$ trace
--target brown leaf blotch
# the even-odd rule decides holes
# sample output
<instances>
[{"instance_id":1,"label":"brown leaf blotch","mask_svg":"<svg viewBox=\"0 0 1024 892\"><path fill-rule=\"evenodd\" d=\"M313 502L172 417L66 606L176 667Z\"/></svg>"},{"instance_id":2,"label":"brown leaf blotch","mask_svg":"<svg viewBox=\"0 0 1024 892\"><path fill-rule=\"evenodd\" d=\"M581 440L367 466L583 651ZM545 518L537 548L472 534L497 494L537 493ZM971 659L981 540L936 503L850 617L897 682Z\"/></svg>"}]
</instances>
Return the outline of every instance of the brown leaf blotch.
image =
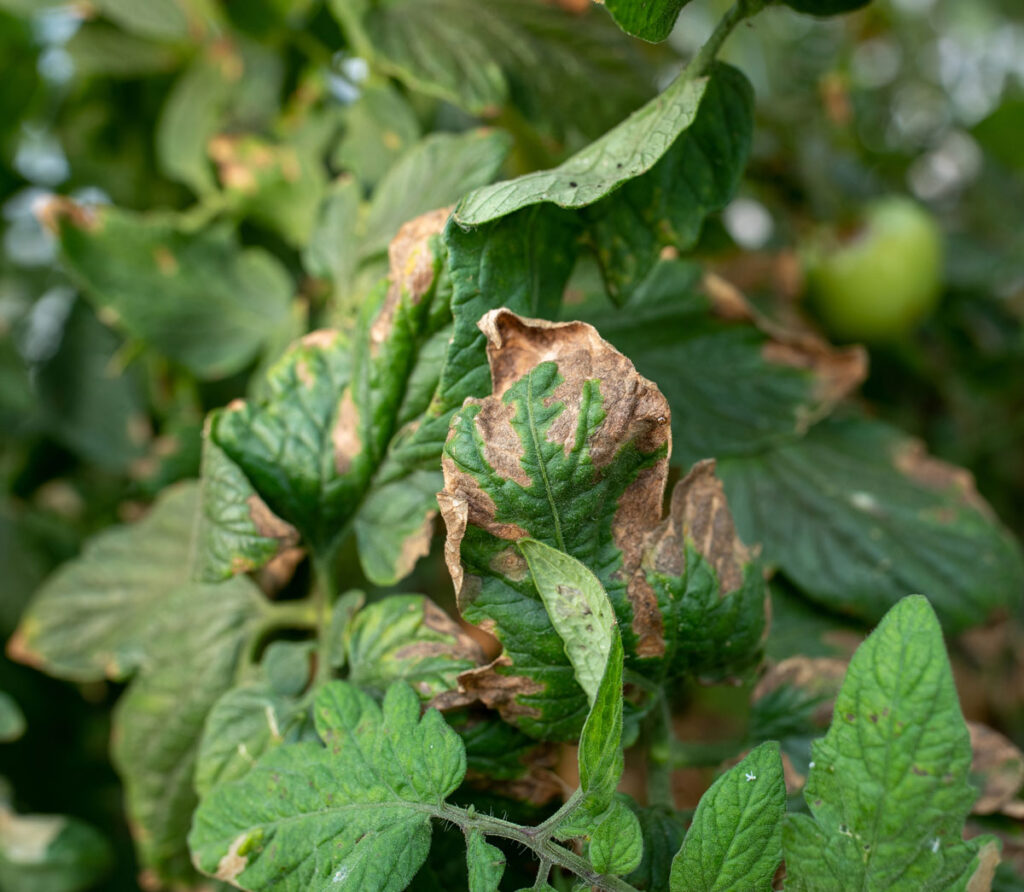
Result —
<instances>
[{"instance_id":1,"label":"brown leaf blotch","mask_svg":"<svg viewBox=\"0 0 1024 892\"><path fill-rule=\"evenodd\" d=\"M515 724L518 717L539 717L541 713L537 708L519 702L519 696L538 694L544 691L544 685L524 676L508 675L498 672L500 668L512 666L512 661L505 654L486 665L461 673L458 678L460 699L459 706L478 702L490 709L496 709L505 721Z\"/></svg>"},{"instance_id":2,"label":"brown leaf blotch","mask_svg":"<svg viewBox=\"0 0 1024 892\"><path fill-rule=\"evenodd\" d=\"M359 436L359 411L354 401L350 387L346 387L339 403L338 414L332 433L332 440L336 472L340 475L346 474L350 468L353 460L362 450L362 442Z\"/></svg>"},{"instance_id":3,"label":"brown leaf blotch","mask_svg":"<svg viewBox=\"0 0 1024 892\"><path fill-rule=\"evenodd\" d=\"M911 480L924 487L938 491L954 491L963 504L975 510L987 519L995 520L995 516L991 508L978 492L976 488L973 475L967 470L947 463L929 455L923 443L916 440L905 440L894 450L892 458L894 467Z\"/></svg>"}]
</instances>

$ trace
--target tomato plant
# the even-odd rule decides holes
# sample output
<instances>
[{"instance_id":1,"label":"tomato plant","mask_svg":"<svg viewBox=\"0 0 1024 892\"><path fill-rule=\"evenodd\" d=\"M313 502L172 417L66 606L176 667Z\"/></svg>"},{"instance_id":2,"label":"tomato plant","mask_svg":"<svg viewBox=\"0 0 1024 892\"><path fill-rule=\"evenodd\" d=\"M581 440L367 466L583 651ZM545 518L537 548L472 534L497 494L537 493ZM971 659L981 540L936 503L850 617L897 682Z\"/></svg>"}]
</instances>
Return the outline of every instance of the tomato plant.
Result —
<instances>
[{"instance_id":1,"label":"tomato plant","mask_svg":"<svg viewBox=\"0 0 1024 892\"><path fill-rule=\"evenodd\" d=\"M1022 549L964 469L935 456L891 420L915 421L896 398L867 405L868 350L832 344L802 315L790 237L808 213L792 197L813 191L817 211L852 202L841 179L814 187L802 155L828 137L841 153L854 107L838 76L808 80L813 105L798 147L777 94L762 100L744 71L774 71L772 29L833 41L845 59L887 23L862 0L735 0L699 44L686 46L682 0L610 0L602 7L559 0L342 0L224 4L209 0L102 0L69 6L0 0L4 71L26 88L0 98L19 132L0 131L7 219L0 294L14 322L0 333L0 406L8 496L0 521L8 581L0 727L14 788L0 794L0 891L93 888L303 890L770 890L1011 888L1024 756L998 729L965 720L953 674L971 660L976 688L1004 684L1024 580ZM913 365L955 426L965 375L943 390L929 376L930 350L954 351L955 338L913 341L916 323L959 307L970 278L952 262L943 277L939 213L898 196L866 207L863 231L818 259L809 279L825 327L843 339L904 339L897 360ZM1017 355L990 332L1024 332L1011 305L999 305L1007 324L977 328L1009 366ZM1015 714L989 700L985 717L1012 734ZM924 191L939 188L916 159L905 172ZM755 211L763 251L735 223ZM995 415L1021 396L1010 389L993 402Z\"/></svg>"}]
</instances>

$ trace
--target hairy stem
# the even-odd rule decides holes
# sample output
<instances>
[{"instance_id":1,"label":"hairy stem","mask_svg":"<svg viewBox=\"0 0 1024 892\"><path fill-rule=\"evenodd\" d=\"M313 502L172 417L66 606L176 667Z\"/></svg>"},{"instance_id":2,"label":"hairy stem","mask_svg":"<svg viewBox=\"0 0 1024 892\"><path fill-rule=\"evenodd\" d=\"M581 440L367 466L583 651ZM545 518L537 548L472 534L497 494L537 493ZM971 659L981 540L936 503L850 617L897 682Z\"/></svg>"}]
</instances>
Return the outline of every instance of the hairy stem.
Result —
<instances>
[{"instance_id":1,"label":"hairy stem","mask_svg":"<svg viewBox=\"0 0 1024 892\"><path fill-rule=\"evenodd\" d=\"M434 814L459 826L463 831L478 830L485 835L511 840L531 850L543 864L556 865L570 871L584 881L592 888L609 892L638 892L635 887L620 878L596 873L587 860L551 840L547 835L537 833L541 828L529 828L487 815L482 815L444 802Z\"/></svg>"}]
</instances>

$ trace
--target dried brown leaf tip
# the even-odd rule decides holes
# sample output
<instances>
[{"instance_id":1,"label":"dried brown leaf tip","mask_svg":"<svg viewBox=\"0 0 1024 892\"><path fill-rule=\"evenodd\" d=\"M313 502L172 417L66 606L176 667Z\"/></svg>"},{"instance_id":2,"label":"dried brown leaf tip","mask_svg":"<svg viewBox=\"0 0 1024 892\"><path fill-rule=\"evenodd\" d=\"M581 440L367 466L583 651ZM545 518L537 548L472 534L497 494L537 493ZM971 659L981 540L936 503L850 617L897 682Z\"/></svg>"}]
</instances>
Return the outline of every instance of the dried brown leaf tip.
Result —
<instances>
[{"instance_id":1,"label":"dried brown leaf tip","mask_svg":"<svg viewBox=\"0 0 1024 892\"><path fill-rule=\"evenodd\" d=\"M964 505L976 511L986 518L995 522L996 518L991 508L977 491L973 475L965 469L951 465L929 455L923 443L916 440L909 439L901 441L892 454L893 464L900 472L914 482L926 488L942 492L953 492Z\"/></svg>"},{"instance_id":2,"label":"dried brown leaf tip","mask_svg":"<svg viewBox=\"0 0 1024 892\"><path fill-rule=\"evenodd\" d=\"M830 412L835 405L862 384L867 375L868 359L866 350L860 345L841 348L835 348L809 329L777 322L767 316L750 303L739 289L722 277L709 272L703 279L703 289L711 301L716 315L726 320L752 323L766 338L761 350L765 362L810 371L814 381L813 404L798 421L798 428L805 431L812 423Z\"/></svg>"}]
</instances>

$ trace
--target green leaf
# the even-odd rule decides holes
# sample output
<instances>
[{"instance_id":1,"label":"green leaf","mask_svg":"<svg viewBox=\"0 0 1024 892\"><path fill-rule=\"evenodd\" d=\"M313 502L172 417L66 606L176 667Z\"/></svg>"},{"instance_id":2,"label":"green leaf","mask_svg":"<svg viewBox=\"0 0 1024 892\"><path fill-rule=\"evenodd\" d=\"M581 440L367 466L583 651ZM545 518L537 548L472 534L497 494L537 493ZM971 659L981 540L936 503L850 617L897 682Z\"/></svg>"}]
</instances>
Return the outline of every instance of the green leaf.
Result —
<instances>
[{"instance_id":1,"label":"green leaf","mask_svg":"<svg viewBox=\"0 0 1024 892\"><path fill-rule=\"evenodd\" d=\"M333 682L320 689L314 708L316 728L325 746L307 742L279 748L265 755L243 779L216 787L197 809L189 843L201 870L247 889L261 889L272 883L282 890L306 890L344 882L356 889L403 890L425 860L430 844L430 814L459 786L467 769L461 740L434 709L420 718L420 700L410 686L400 682L390 687L382 706L347 682Z\"/></svg>"},{"instance_id":2,"label":"green leaf","mask_svg":"<svg viewBox=\"0 0 1024 892\"><path fill-rule=\"evenodd\" d=\"M791 332L760 319L737 291L728 307L700 290L699 267L677 260L658 264L621 308L586 311L577 316L594 325L614 346L630 358L641 374L657 383L672 408L673 462L684 467L704 458L750 454L802 435L813 422L830 412L835 403L865 377L864 353L858 348L834 349L802 332Z\"/></svg>"},{"instance_id":3,"label":"green leaf","mask_svg":"<svg viewBox=\"0 0 1024 892\"><path fill-rule=\"evenodd\" d=\"M179 63L179 54L173 49L133 35L100 22L83 22L65 46L73 62L76 77L100 76L110 78L132 78L152 75L174 69Z\"/></svg>"},{"instance_id":4,"label":"green leaf","mask_svg":"<svg viewBox=\"0 0 1024 892\"><path fill-rule=\"evenodd\" d=\"M109 872L112 862L111 847L106 838L90 825L70 817L51 815L17 815L5 804L0 804L0 888L20 892L83 892L94 887Z\"/></svg>"},{"instance_id":5,"label":"green leaf","mask_svg":"<svg viewBox=\"0 0 1024 892\"><path fill-rule=\"evenodd\" d=\"M391 595L360 610L348 624L344 633L344 643L351 682L366 691L381 694L394 682L403 680L412 686L423 699L428 700L458 687L457 677L462 672L474 668L483 662L483 655L478 645L448 615L429 599L421 595Z\"/></svg>"},{"instance_id":6,"label":"green leaf","mask_svg":"<svg viewBox=\"0 0 1024 892\"><path fill-rule=\"evenodd\" d=\"M563 640L566 654L573 666L576 680L587 695L588 703L592 706L606 668L612 643L616 618L607 594L596 576L579 561L539 541L527 538L518 540L517 546L527 563L535 585L554 628Z\"/></svg>"},{"instance_id":7,"label":"green leaf","mask_svg":"<svg viewBox=\"0 0 1024 892\"><path fill-rule=\"evenodd\" d=\"M689 0L655 0L649 3L642 0L605 0L605 5L618 25L626 32L649 42L659 42L665 40L671 32L681 9Z\"/></svg>"},{"instance_id":8,"label":"green leaf","mask_svg":"<svg viewBox=\"0 0 1024 892\"><path fill-rule=\"evenodd\" d=\"M435 133L411 147L385 175L375 189L360 230L360 254L364 259L384 252L403 223L435 209L450 206L472 189L493 181L510 147L510 138L500 130L479 129L460 134Z\"/></svg>"},{"instance_id":9,"label":"green leaf","mask_svg":"<svg viewBox=\"0 0 1024 892\"><path fill-rule=\"evenodd\" d=\"M193 576L197 581L218 582L239 574L258 570L283 551L298 544L298 531L274 515L256 493L243 472L211 438L207 432L203 436L199 519L196 530Z\"/></svg>"},{"instance_id":10,"label":"green leaf","mask_svg":"<svg viewBox=\"0 0 1024 892\"><path fill-rule=\"evenodd\" d=\"M270 645L265 653L257 677L224 693L213 706L205 721L196 759L195 788L200 797L204 797L218 784L239 778L250 770L263 753L275 747L301 740L316 739L308 697L299 696L309 683L311 643L279 641Z\"/></svg>"},{"instance_id":11,"label":"green leaf","mask_svg":"<svg viewBox=\"0 0 1024 892\"><path fill-rule=\"evenodd\" d=\"M771 890L773 877L782 859L782 820L786 810L786 792L778 743L770 742L756 747L742 761L720 777L702 797L682 846L672 863L670 887L673 892L723 892L736 889L764 892Z\"/></svg>"},{"instance_id":12,"label":"green leaf","mask_svg":"<svg viewBox=\"0 0 1024 892\"><path fill-rule=\"evenodd\" d=\"M622 733L623 689L623 656L621 636L615 627L607 664L594 703L589 712L579 739L578 762L580 777L580 789L592 813L599 813L610 804L623 770Z\"/></svg>"},{"instance_id":13,"label":"green leaf","mask_svg":"<svg viewBox=\"0 0 1024 892\"><path fill-rule=\"evenodd\" d=\"M474 830L467 835L467 861L469 885L470 892L496 892L505 869L506 859L504 852L487 842L480 831Z\"/></svg>"},{"instance_id":14,"label":"green leaf","mask_svg":"<svg viewBox=\"0 0 1024 892\"><path fill-rule=\"evenodd\" d=\"M484 6L469 0L399 0L372 4L361 22L355 21L356 12L347 0L333 0L330 8L351 37L363 31L367 45L362 51L377 69L400 80L408 88L453 103L474 114L491 116L514 95L516 107L532 119L539 119L560 135L578 129L592 136L619 120L649 93L647 70L618 30L601 14L574 15L539 0L493 0ZM580 104L572 96L600 95L603 102Z\"/></svg>"},{"instance_id":15,"label":"green leaf","mask_svg":"<svg viewBox=\"0 0 1024 892\"><path fill-rule=\"evenodd\" d=\"M24 733L26 725L24 716L16 701L4 691L0 691L0 742L8 742L18 739Z\"/></svg>"},{"instance_id":16,"label":"green leaf","mask_svg":"<svg viewBox=\"0 0 1024 892\"><path fill-rule=\"evenodd\" d=\"M208 714L220 696L230 688L242 650L252 634L264 605L257 588L246 578L236 578L218 586L187 585L165 598L148 632L151 644L140 674L116 705L111 756L125 786L128 813L141 863L163 879L183 881L195 877L184 841L197 800L193 780L201 731Z\"/></svg>"},{"instance_id":17,"label":"green leaf","mask_svg":"<svg viewBox=\"0 0 1024 892\"><path fill-rule=\"evenodd\" d=\"M136 3L132 0L95 0L95 5L102 14L130 32L155 40L183 40L189 38L189 4L183 0L148 0L143 4Z\"/></svg>"},{"instance_id":18,"label":"green leaf","mask_svg":"<svg viewBox=\"0 0 1024 892\"><path fill-rule=\"evenodd\" d=\"M787 816L783 835L788 887L795 890L831 888L943 890L958 887L956 881L972 875L986 840L962 841L963 825L976 796L968 781L972 753L937 618L924 596L911 596L899 602L855 653L836 702L833 720L826 736L814 743L812 768L803 794L812 814Z\"/></svg>"},{"instance_id":19,"label":"green leaf","mask_svg":"<svg viewBox=\"0 0 1024 892\"><path fill-rule=\"evenodd\" d=\"M55 200L47 209L58 232L64 264L98 309L100 316L204 378L222 377L246 366L287 317L293 284L281 264L269 253L256 248L240 249L230 235L220 229L193 233L182 230L173 218L140 215L110 207L86 209L64 200Z\"/></svg>"},{"instance_id":20,"label":"green leaf","mask_svg":"<svg viewBox=\"0 0 1024 892\"><path fill-rule=\"evenodd\" d=\"M597 825L591 835L588 854L594 869L600 874L619 875L628 874L639 866L643 857L643 834L636 815L628 806L616 799Z\"/></svg>"},{"instance_id":21,"label":"green leaf","mask_svg":"<svg viewBox=\"0 0 1024 892\"><path fill-rule=\"evenodd\" d=\"M662 395L588 325L581 323L552 324L523 319L499 310L482 319L494 382L492 396L469 400L454 417L444 454L445 489L438 497L448 530L446 556L464 616L472 622L487 622L505 648L498 662L463 679L464 688L528 733L546 739L576 736L588 704L565 649L516 543L529 536L589 566L609 596L617 617L629 666L659 683L682 674L717 677L739 674L756 661L764 625L764 585L758 568L736 537L712 464L701 465L676 489L669 518L660 519L668 463L669 411Z\"/></svg>"},{"instance_id":22,"label":"green leaf","mask_svg":"<svg viewBox=\"0 0 1024 892\"><path fill-rule=\"evenodd\" d=\"M358 100L346 109L344 137L337 144L332 160L336 166L350 171L364 187L374 187L403 153L417 141L421 134L421 127L412 108L399 91L386 81L364 84Z\"/></svg>"},{"instance_id":23,"label":"green leaf","mask_svg":"<svg viewBox=\"0 0 1024 892\"><path fill-rule=\"evenodd\" d=\"M54 572L35 595L8 650L15 658L60 677L81 681L125 678L145 661L151 644L150 629L155 617L164 611L164 601L172 591L187 581L189 545L197 501L197 487L190 483L168 487L147 516L134 525L109 529L88 540L81 555Z\"/></svg>"},{"instance_id":24,"label":"green leaf","mask_svg":"<svg viewBox=\"0 0 1024 892\"><path fill-rule=\"evenodd\" d=\"M310 274L328 279L332 282L336 294L347 294L352 287L358 261L358 245L357 226L361 195L361 191L355 180L350 177L340 177L331 184L320 208L318 218L303 257L305 268Z\"/></svg>"},{"instance_id":25,"label":"green leaf","mask_svg":"<svg viewBox=\"0 0 1024 892\"><path fill-rule=\"evenodd\" d=\"M215 181L207 150L208 142L221 128L231 97L232 90L236 88L243 72L243 61L232 49L223 47L219 50L209 50L199 55L180 75L169 92L157 123L155 135L156 157L162 171L170 178L186 185L199 195L207 195L215 192Z\"/></svg>"},{"instance_id":26,"label":"green leaf","mask_svg":"<svg viewBox=\"0 0 1024 892\"><path fill-rule=\"evenodd\" d=\"M671 863L682 843L687 823L681 814L663 805L635 809L643 835L643 859L636 869L625 878L631 885L649 892L669 892L669 882Z\"/></svg>"},{"instance_id":27,"label":"green leaf","mask_svg":"<svg viewBox=\"0 0 1024 892\"><path fill-rule=\"evenodd\" d=\"M445 214L432 213L406 224L391 246L391 276L363 303L359 326L350 345L338 332L322 331L307 335L270 369L261 400L236 403L214 415L211 438L237 463L273 512L296 527L314 550L328 554L358 513L387 455L392 438L401 431L399 423L421 346L429 339L446 313L432 314L440 265L436 236ZM416 541L408 547L392 538L388 552L400 560L421 548ZM419 514L415 535L429 540L430 528Z\"/></svg>"},{"instance_id":28,"label":"green leaf","mask_svg":"<svg viewBox=\"0 0 1024 892\"><path fill-rule=\"evenodd\" d=\"M1017 604L1024 585L1024 564L1019 547L978 494L968 473L929 457L918 444L883 423L857 416L822 421L802 439L749 458L730 458L720 462L720 471L740 532L746 540L762 542L766 560L777 565L806 596L832 609L874 622L907 591L925 591L948 629L961 629L980 622L995 609Z\"/></svg>"}]
</instances>

